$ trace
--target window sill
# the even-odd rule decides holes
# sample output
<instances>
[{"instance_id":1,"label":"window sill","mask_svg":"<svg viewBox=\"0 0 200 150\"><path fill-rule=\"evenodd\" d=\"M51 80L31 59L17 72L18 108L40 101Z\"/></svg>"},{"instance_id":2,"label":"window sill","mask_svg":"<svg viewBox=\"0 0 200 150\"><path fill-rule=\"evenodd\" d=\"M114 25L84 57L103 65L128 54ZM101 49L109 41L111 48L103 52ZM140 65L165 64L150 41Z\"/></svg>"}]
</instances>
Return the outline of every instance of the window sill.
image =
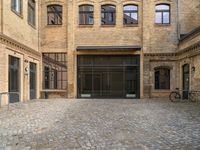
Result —
<instances>
[{"instance_id":1,"label":"window sill","mask_svg":"<svg viewBox=\"0 0 200 150\"><path fill-rule=\"evenodd\" d=\"M170 27L172 25L170 24L161 24L155 23L154 26L159 27Z\"/></svg>"},{"instance_id":2,"label":"window sill","mask_svg":"<svg viewBox=\"0 0 200 150\"><path fill-rule=\"evenodd\" d=\"M28 23L32 28L36 30L36 26L28 22Z\"/></svg>"},{"instance_id":3,"label":"window sill","mask_svg":"<svg viewBox=\"0 0 200 150\"><path fill-rule=\"evenodd\" d=\"M62 23L61 25L46 25L47 28L51 28L58 27L62 27Z\"/></svg>"},{"instance_id":4,"label":"window sill","mask_svg":"<svg viewBox=\"0 0 200 150\"><path fill-rule=\"evenodd\" d=\"M11 9L13 13L14 13L19 17L22 19L23 19L22 11L21 13L18 12L13 9Z\"/></svg>"},{"instance_id":5,"label":"window sill","mask_svg":"<svg viewBox=\"0 0 200 150\"><path fill-rule=\"evenodd\" d=\"M125 24L122 26L127 27L139 27L139 25L137 24Z\"/></svg>"},{"instance_id":6,"label":"window sill","mask_svg":"<svg viewBox=\"0 0 200 150\"><path fill-rule=\"evenodd\" d=\"M101 25L101 27L115 27L117 25L114 24L110 24L112 25Z\"/></svg>"},{"instance_id":7,"label":"window sill","mask_svg":"<svg viewBox=\"0 0 200 150\"><path fill-rule=\"evenodd\" d=\"M168 89L153 89L153 92L170 92L172 90Z\"/></svg>"},{"instance_id":8,"label":"window sill","mask_svg":"<svg viewBox=\"0 0 200 150\"><path fill-rule=\"evenodd\" d=\"M93 26L93 24L90 24L86 25L78 25L79 28L92 28Z\"/></svg>"}]
</instances>

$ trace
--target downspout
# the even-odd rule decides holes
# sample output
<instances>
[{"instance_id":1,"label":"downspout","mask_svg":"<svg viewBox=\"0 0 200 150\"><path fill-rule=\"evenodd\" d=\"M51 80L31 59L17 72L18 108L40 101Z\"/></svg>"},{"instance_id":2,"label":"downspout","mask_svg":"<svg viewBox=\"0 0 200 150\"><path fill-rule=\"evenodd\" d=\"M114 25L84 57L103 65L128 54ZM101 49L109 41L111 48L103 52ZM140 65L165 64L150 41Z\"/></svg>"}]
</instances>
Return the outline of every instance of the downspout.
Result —
<instances>
[{"instance_id":1,"label":"downspout","mask_svg":"<svg viewBox=\"0 0 200 150\"><path fill-rule=\"evenodd\" d=\"M0 33L3 34L3 0L1 0L1 29Z\"/></svg>"},{"instance_id":2,"label":"downspout","mask_svg":"<svg viewBox=\"0 0 200 150\"><path fill-rule=\"evenodd\" d=\"M179 17L180 9L179 11L180 7L179 4L180 6L179 0L177 0L177 36L179 41L180 37L180 22Z\"/></svg>"}]
</instances>

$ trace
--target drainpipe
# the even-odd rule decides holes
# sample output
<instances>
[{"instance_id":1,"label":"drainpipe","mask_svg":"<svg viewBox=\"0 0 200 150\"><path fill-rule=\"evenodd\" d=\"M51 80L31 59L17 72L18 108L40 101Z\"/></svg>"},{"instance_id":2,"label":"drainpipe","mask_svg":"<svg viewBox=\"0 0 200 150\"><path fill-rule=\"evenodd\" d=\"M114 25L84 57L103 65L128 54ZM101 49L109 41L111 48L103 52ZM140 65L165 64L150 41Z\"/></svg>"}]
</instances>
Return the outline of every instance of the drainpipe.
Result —
<instances>
[{"instance_id":1,"label":"drainpipe","mask_svg":"<svg viewBox=\"0 0 200 150\"><path fill-rule=\"evenodd\" d=\"M4 34L3 33L3 0L1 0L1 28L0 33Z\"/></svg>"},{"instance_id":2,"label":"drainpipe","mask_svg":"<svg viewBox=\"0 0 200 150\"><path fill-rule=\"evenodd\" d=\"M180 6L179 0L177 0L177 36L179 41L180 37L180 21L179 18L180 8L179 4Z\"/></svg>"}]
</instances>

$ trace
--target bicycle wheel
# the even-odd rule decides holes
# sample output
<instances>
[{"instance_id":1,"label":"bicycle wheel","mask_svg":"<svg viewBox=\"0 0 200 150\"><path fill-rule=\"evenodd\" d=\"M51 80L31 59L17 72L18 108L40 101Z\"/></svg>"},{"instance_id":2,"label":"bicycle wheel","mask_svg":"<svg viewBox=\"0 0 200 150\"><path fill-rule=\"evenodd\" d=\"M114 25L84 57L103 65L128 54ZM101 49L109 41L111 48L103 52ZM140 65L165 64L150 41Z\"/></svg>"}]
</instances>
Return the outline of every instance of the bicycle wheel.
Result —
<instances>
[{"instance_id":1,"label":"bicycle wheel","mask_svg":"<svg viewBox=\"0 0 200 150\"><path fill-rule=\"evenodd\" d=\"M173 102L179 102L181 98L181 95L177 92L171 92L170 97L169 95L169 99Z\"/></svg>"}]
</instances>

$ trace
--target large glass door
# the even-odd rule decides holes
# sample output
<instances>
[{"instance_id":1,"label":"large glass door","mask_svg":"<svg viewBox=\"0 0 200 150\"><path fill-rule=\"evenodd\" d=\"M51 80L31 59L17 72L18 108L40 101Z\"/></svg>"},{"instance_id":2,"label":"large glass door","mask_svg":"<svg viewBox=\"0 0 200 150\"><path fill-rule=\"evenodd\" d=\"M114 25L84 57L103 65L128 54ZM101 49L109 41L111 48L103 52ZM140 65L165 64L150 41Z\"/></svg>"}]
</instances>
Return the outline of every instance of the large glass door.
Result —
<instances>
[{"instance_id":1,"label":"large glass door","mask_svg":"<svg viewBox=\"0 0 200 150\"><path fill-rule=\"evenodd\" d=\"M139 56L78 56L78 97L81 98L139 98L139 87L140 89L139 80ZM133 59L134 61L130 60Z\"/></svg>"},{"instance_id":2,"label":"large glass door","mask_svg":"<svg viewBox=\"0 0 200 150\"><path fill-rule=\"evenodd\" d=\"M11 56L9 56L9 92L20 92L20 63L19 65L20 60L19 58ZM9 102L12 103L19 102L19 94L15 93L11 93L9 96Z\"/></svg>"}]
</instances>

